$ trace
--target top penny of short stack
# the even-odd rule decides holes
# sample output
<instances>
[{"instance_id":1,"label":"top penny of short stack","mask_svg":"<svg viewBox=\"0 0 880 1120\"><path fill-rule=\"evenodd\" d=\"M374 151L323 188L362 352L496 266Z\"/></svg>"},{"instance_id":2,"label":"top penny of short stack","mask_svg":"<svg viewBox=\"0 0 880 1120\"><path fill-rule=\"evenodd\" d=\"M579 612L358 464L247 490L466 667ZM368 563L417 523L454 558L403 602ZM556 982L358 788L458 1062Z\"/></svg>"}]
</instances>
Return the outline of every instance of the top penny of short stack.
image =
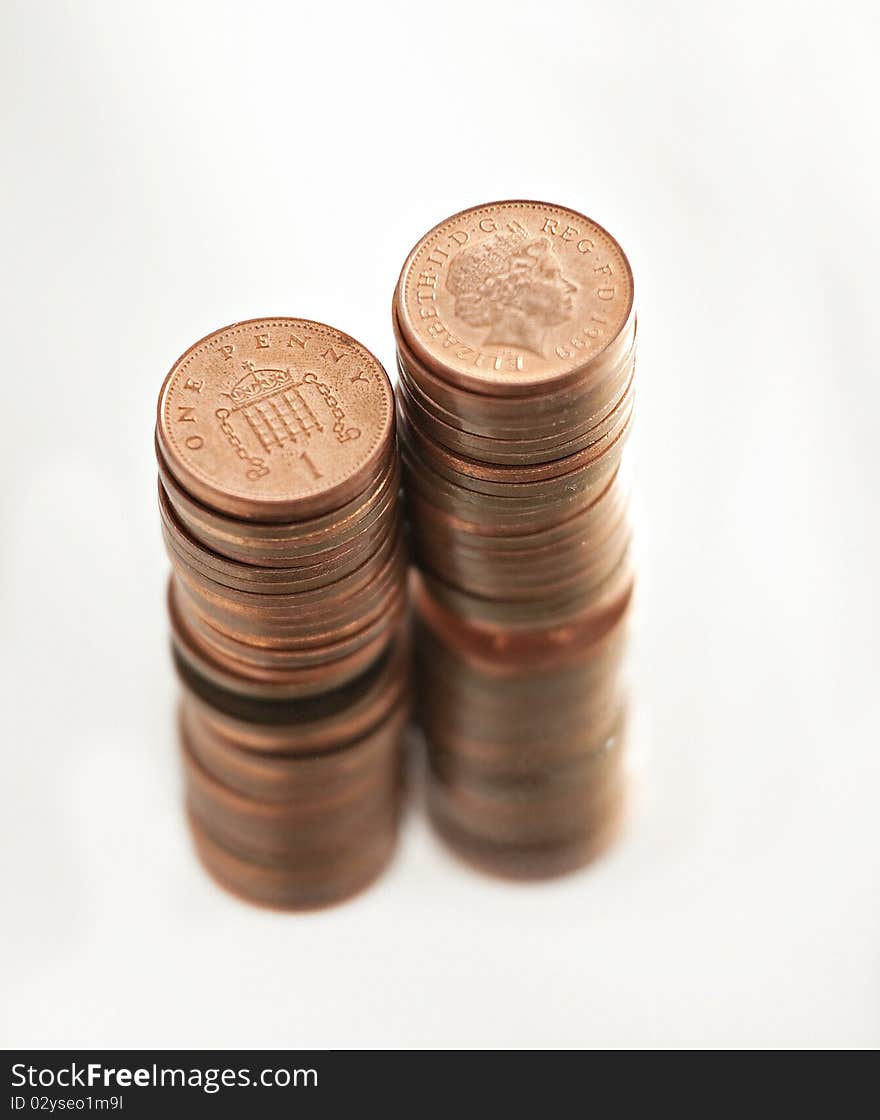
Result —
<instances>
[{"instance_id":1,"label":"top penny of short stack","mask_svg":"<svg viewBox=\"0 0 880 1120\"><path fill-rule=\"evenodd\" d=\"M633 318L633 277L627 258L613 237L589 218L564 207L532 201L503 201L468 209L436 226L414 247L403 268L394 301L399 327L415 358L445 381L476 393L509 396L552 392L582 378L586 367L607 350Z\"/></svg>"},{"instance_id":2,"label":"top penny of short stack","mask_svg":"<svg viewBox=\"0 0 880 1120\"><path fill-rule=\"evenodd\" d=\"M390 450L394 426L393 392L382 365L360 343L336 329L311 321L287 317L239 322L211 334L186 351L167 376L159 398L157 440L165 465L180 485L202 503L230 516L255 520L288 521L317 516L336 509L355 497L369 482Z\"/></svg>"}]
</instances>

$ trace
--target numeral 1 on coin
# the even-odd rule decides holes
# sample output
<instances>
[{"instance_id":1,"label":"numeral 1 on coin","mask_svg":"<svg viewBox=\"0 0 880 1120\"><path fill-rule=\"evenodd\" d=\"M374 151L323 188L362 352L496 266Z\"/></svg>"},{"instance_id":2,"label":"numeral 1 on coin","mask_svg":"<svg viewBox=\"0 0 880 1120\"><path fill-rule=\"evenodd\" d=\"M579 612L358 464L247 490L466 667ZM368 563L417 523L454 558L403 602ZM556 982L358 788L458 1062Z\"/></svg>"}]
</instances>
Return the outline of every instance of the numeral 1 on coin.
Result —
<instances>
[{"instance_id":1,"label":"numeral 1 on coin","mask_svg":"<svg viewBox=\"0 0 880 1120\"><path fill-rule=\"evenodd\" d=\"M312 460L308 451L304 451L300 453L299 458L306 463L314 479L317 480L322 477L320 472Z\"/></svg>"}]
</instances>

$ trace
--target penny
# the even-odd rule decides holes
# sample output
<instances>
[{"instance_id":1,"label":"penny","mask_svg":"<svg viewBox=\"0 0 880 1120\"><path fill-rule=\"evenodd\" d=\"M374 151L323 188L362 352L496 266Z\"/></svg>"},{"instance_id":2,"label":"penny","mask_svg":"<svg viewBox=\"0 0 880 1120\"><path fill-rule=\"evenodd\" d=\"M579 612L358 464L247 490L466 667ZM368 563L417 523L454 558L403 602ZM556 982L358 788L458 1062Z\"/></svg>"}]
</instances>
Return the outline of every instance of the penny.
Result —
<instances>
[{"instance_id":1,"label":"penny","mask_svg":"<svg viewBox=\"0 0 880 1120\"><path fill-rule=\"evenodd\" d=\"M527 846L538 843L566 842L572 837L594 826L595 821L604 817L608 801L617 799L626 780L623 766L616 765L603 772L569 773L557 782L506 784L472 784L461 780L447 781L434 774L430 784L433 792L444 800L446 816L459 827L486 842Z\"/></svg>"},{"instance_id":2,"label":"penny","mask_svg":"<svg viewBox=\"0 0 880 1120\"><path fill-rule=\"evenodd\" d=\"M212 619L196 608L181 591L180 585L174 583L171 592L171 602L176 616L202 651L217 663L258 679L269 679L276 674L284 675L302 670L340 664L364 649L372 648L377 638L384 635L397 624L404 610L404 594L402 586L393 588L381 612L350 634L343 636L335 634L323 635L324 640L316 644L293 641L278 645L250 640L248 634L237 637L215 625Z\"/></svg>"},{"instance_id":3,"label":"penny","mask_svg":"<svg viewBox=\"0 0 880 1120\"><path fill-rule=\"evenodd\" d=\"M391 554L400 548L400 518L395 510L393 520L365 533L359 545L334 554L323 563L304 566L255 570L250 566L219 555L199 546L166 511L160 510L162 517L162 532L171 561L202 577L208 588L213 584L223 588L227 598L260 604L268 610L276 597L281 597L279 604L288 608L294 603L329 602L328 586L339 585L335 590L350 592L372 578ZM289 595L302 596L295 601L285 602Z\"/></svg>"},{"instance_id":4,"label":"penny","mask_svg":"<svg viewBox=\"0 0 880 1120\"><path fill-rule=\"evenodd\" d=\"M592 414L575 429L565 429L563 433L534 439L522 439L500 438L498 433L490 437L464 432L448 423L418 401L410 392L405 378L401 377L398 387L398 402L402 412L409 418L411 424L453 453L476 459L480 462L504 466L537 465L566 458L597 443L614 428L620 411L631 399L631 380L627 385L621 398L606 404L598 414Z\"/></svg>"},{"instance_id":5,"label":"penny","mask_svg":"<svg viewBox=\"0 0 880 1120\"><path fill-rule=\"evenodd\" d=\"M383 533L389 520L393 518L397 507L400 468L396 464L393 474L388 476L380 489L360 507L358 516L337 524L332 531L326 530L308 537L291 535L255 540L244 535L212 532L210 528L181 513L179 506L160 482L160 508L164 521L171 524L193 549L211 554L217 565L223 568L229 560L234 565L246 565L253 580L269 580L285 578L275 573L276 568L301 568L331 560L356 548L364 553L372 540Z\"/></svg>"},{"instance_id":6,"label":"penny","mask_svg":"<svg viewBox=\"0 0 880 1120\"><path fill-rule=\"evenodd\" d=\"M469 712L467 727L443 719L441 712L425 709L420 716L430 728L430 747L429 764L432 771L448 780L466 779L500 788L523 782L541 785L565 781L569 776L586 775L598 759L597 752L620 720L620 712L627 699L620 688L606 694L594 687L595 699L578 710L568 708L569 718L557 720L551 728L530 721L514 737L506 734L511 722L511 712L504 723L498 714L471 712L468 701L473 692L464 689L474 682L461 682L441 692L447 708L457 703Z\"/></svg>"},{"instance_id":7,"label":"penny","mask_svg":"<svg viewBox=\"0 0 880 1120\"><path fill-rule=\"evenodd\" d=\"M352 617L317 621L308 628L285 628L280 625L265 630L250 621L229 620L222 615L205 613L178 585L176 591L178 598L177 606L188 625L199 635L204 644L237 660L266 665L320 664L341 657L343 650L353 650L366 643L371 635L384 629L397 615L403 599L403 591L398 580L386 588L365 610Z\"/></svg>"},{"instance_id":8,"label":"penny","mask_svg":"<svg viewBox=\"0 0 880 1120\"><path fill-rule=\"evenodd\" d=\"M572 617L581 614L601 615L607 612L613 614L632 598L634 579L628 555L624 555L605 580L595 585L575 589L574 593L537 596L523 600L486 598L437 579L422 567L419 574L432 599L460 618L501 631L493 640L496 644L504 643L508 629L512 634L537 627L564 627Z\"/></svg>"},{"instance_id":9,"label":"penny","mask_svg":"<svg viewBox=\"0 0 880 1120\"><path fill-rule=\"evenodd\" d=\"M408 669L409 647L405 627L394 635L388 649L354 680L334 690L290 701L253 700L239 693L220 689L198 675L180 658L175 662L184 690L184 705L189 712L196 711L199 724L213 737L229 742L240 750L252 751L261 755L280 754L287 756L313 753L344 746L376 730L395 710L408 707Z\"/></svg>"},{"instance_id":10,"label":"penny","mask_svg":"<svg viewBox=\"0 0 880 1120\"><path fill-rule=\"evenodd\" d=\"M381 365L360 343L332 327L302 319L274 318L240 322L215 332L188 349L169 371L159 399L156 435L164 461L179 484L199 501L221 513L244 519L282 521L319 515L339 507L363 490L393 437L394 413L391 386Z\"/></svg>"},{"instance_id":11,"label":"penny","mask_svg":"<svg viewBox=\"0 0 880 1120\"><path fill-rule=\"evenodd\" d=\"M405 569L402 550L398 550L365 590L337 601L318 604L313 609L305 605L297 608L297 596L279 600L292 604L271 614L232 602L220 596L206 595L198 584L188 583L185 574L176 572L177 590L189 609L203 616L212 627L233 637L264 647L315 646L334 640L332 636L357 632L387 610L395 595L401 593Z\"/></svg>"},{"instance_id":12,"label":"penny","mask_svg":"<svg viewBox=\"0 0 880 1120\"><path fill-rule=\"evenodd\" d=\"M594 221L568 208L539 202L515 200L485 204L461 212L435 226L416 245L403 265L394 300L402 335L418 360L447 382L485 395L523 396L569 384L622 333L633 318L633 279L629 264L617 241Z\"/></svg>"},{"instance_id":13,"label":"penny","mask_svg":"<svg viewBox=\"0 0 880 1120\"><path fill-rule=\"evenodd\" d=\"M225 617L205 613L186 593L180 583L175 584L175 606L193 633L197 634L202 644L223 659L227 658L251 665L261 665L268 668L301 665L318 665L337 660L367 644L379 632L383 632L401 613L404 595L400 582L396 581L376 604L349 625L339 625L334 629L301 633L275 629L268 632L254 625L251 629L229 623Z\"/></svg>"},{"instance_id":14,"label":"penny","mask_svg":"<svg viewBox=\"0 0 880 1120\"><path fill-rule=\"evenodd\" d=\"M418 493L410 494L407 506L416 544L423 546L428 553L454 554L465 559L474 558L489 564L503 564L509 560L522 561L528 556L538 556L568 549L583 544L607 542L609 532L627 520L628 493L613 480L591 504L555 524L535 530L502 535L493 524L489 528L467 521L426 500Z\"/></svg>"},{"instance_id":15,"label":"penny","mask_svg":"<svg viewBox=\"0 0 880 1120\"><path fill-rule=\"evenodd\" d=\"M420 685L417 710L432 743L461 757L493 750L514 752L518 750L539 752L546 765L568 754L580 755L607 734L619 716L626 696L620 672L625 646L622 633L565 665L534 671L525 662L499 673L488 662L470 658L464 649L443 645L434 634L417 629L416 664ZM505 756L497 761L506 765Z\"/></svg>"},{"instance_id":16,"label":"penny","mask_svg":"<svg viewBox=\"0 0 880 1120\"><path fill-rule=\"evenodd\" d=\"M396 834L402 783L402 738L410 708L406 597L406 554L399 497L401 470L395 440L396 418L391 386L380 364L360 344L335 329L304 320L279 318L236 323L200 341L175 363L161 390L155 434L160 522L173 573L167 594L174 660L183 686L180 726L189 818L198 854L218 882L249 901L295 909L339 901L367 884L389 860Z\"/></svg>"},{"instance_id":17,"label":"penny","mask_svg":"<svg viewBox=\"0 0 880 1120\"><path fill-rule=\"evenodd\" d=\"M399 796L399 753L395 746L386 755L384 763L356 781L342 784L321 796L279 800L247 796L223 784L205 770L184 739L183 756L188 807L195 817L218 841L251 858L303 855L347 847L358 842L395 813Z\"/></svg>"},{"instance_id":18,"label":"penny","mask_svg":"<svg viewBox=\"0 0 880 1120\"><path fill-rule=\"evenodd\" d=\"M467 862L482 871L517 880L548 879L578 870L589 864L607 849L621 831L626 805L626 787L623 782L611 790L609 796L569 835L541 842L519 842L516 837L503 839L487 838L469 827L472 823L469 817L462 823L450 809L449 802L440 783L430 783L428 787L428 811L435 828L454 851Z\"/></svg>"},{"instance_id":19,"label":"penny","mask_svg":"<svg viewBox=\"0 0 880 1120\"><path fill-rule=\"evenodd\" d=\"M411 575L411 590L419 621L425 625L449 647L455 648L458 655L483 662L492 672L523 671L533 675L540 667L555 667L581 657L600 643L620 633L625 625L632 594L632 584L625 585L621 594L559 624L546 623L526 629L488 623L466 613L450 610L432 594L432 585L418 572Z\"/></svg>"},{"instance_id":20,"label":"penny","mask_svg":"<svg viewBox=\"0 0 880 1120\"><path fill-rule=\"evenodd\" d=\"M458 485L438 473L403 441L401 448L407 506L411 508L414 497L426 504L440 509L463 523L478 526L483 534L494 537L517 536L551 530L563 522L583 514L603 491L619 470L619 458L607 464L598 463L576 486L564 485L555 492L534 498L527 492L525 496L515 490L509 494L499 496L475 492Z\"/></svg>"},{"instance_id":21,"label":"penny","mask_svg":"<svg viewBox=\"0 0 880 1120\"><path fill-rule=\"evenodd\" d=\"M378 519L388 515L389 500L395 503L399 486L399 462L392 443L375 476L361 493L344 506L328 515L289 523L271 523L249 522L220 515L199 503L179 487L159 459L159 475L162 494L176 521L200 544L222 556L259 568L271 568L296 563L298 558L322 553L336 545L349 543ZM254 574L257 579L261 574L258 570Z\"/></svg>"},{"instance_id":22,"label":"penny","mask_svg":"<svg viewBox=\"0 0 880 1120\"><path fill-rule=\"evenodd\" d=\"M249 582L246 575L239 575L241 568L230 574L182 548L178 542L165 536L171 563L200 595L231 608L238 606L243 611L252 611L266 618L283 617L292 623L312 612L345 610L348 598L369 592L375 580L388 569L389 562L403 560L401 522L398 516L371 553L337 562L338 570L331 564L315 573L310 570L275 569L288 575L287 582ZM346 597L340 602L335 596L340 594Z\"/></svg>"},{"instance_id":23,"label":"penny","mask_svg":"<svg viewBox=\"0 0 880 1120\"><path fill-rule=\"evenodd\" d=\"M314 854L307 858L269 862L250 860L222 845L190 814L190 826L196 850L205 868L220 886L247 902L278 909L308 910L342 902L368 886L383 870L392 856L396 840L397 814L381 821L382 825L360 841L340 850Z\"/></svg>"},{"instance_id":24,"label":"penny","mask_svg":"<svg viewBox=\"0 0 880 1120\"><path fill-rule=\"evenodd\" d=\"M249 697L270 700L288 700L311 696L340 687L359 676L387 649L403 611L403 599L366 644L343 657L324 663L273 670L224 655L214 647L206 645L203 635L192 628L178 608L174 596L170 592L168 602L173 645L183 662L199 677L205 679L219 689Z\"/></svg>"},{"instance_id":25,"label":"penny","mask_svg":"<svg viewBox=\"0 0 880 1120\"><path fill-rule=\"evenodd\" d=\"M590 365L588 375L582 380L552 391L529 395L527 399L517 396L489 396L461 389L443 381L417 359L409 348L395 320L399 374L424 405L435 409L453 426L478 435L531 438L554 435L571 427L595 411L605 401L616 398L631 375L635 360L635 320L632 329Z\"/></svg>"},{"instance_id":26,"label":"penny","mask_svg":"<svg viewBox=\"0 0 880 1120\"><path fill-rule=\"evenodd\" d=\"M590 219L566 207L512 200L471 208L439 224L417 243L403 267L391 306L399 375L397 417L410 543L418 571L412 577L417 713L428 752L428 806L437 830L457 851L484 869L524 877L554 874L580 866L613 838L625 803L625 782L620 760L626 701L622 670L634 584L627 484L621 480L622 457L632 424L637 325L631 269L617 241Z\"/></svg>"},{"instance_id":27,"label":"penny","mask_svg":"<svg viewBox=\"0 0 880 1120\"><path fill-rule=\"evenodd\" d=\"M364 782L397 782L400 765L400 741L407 714L406 706L399 706L383 724L356 742L308 754L281 755L276 752L264 753L243 749L227 738L212 732L211 724L201 719L198 708L184 702L181 713L181 727L189 748L204 770L227 787L246 796L273 801L312 803L345 799Z\"/></svg>"},{"instance_id":28,"label":"penny","mask_svg":"<svg viewBox=\"0 0 880 1120\"><path fill-rule=\"evenodd\" d=\"M613 574L629 548L632 534L627 520L623 520L609 541L602 544L602 551L591 548L589 542L563 549L553 550L546 556L525 554L521 563L510 557L505 563L489 555L468 556L463 549L431 549L430 540L417 544L414 556L426 572L453 588L466 589L465 593L481 596L484 600L514 603L533 602L538 598L549 600L579 596L586 602Z\"/></svg>"},{"instance_id":29,"label":"penny","mask_svg":"<svg viewBox=\"0 0 880 1120\"><path fill-rule=\"evenodd\" d=\"M632 396L623 399L614 417L613 426L596 441L574 454L552 461L521 465L491 464L457 454L426 438L423 432L402 413L406 420L401 426L401 436L435 471L454 483L481 494L518 496L526 493L533 497L539 493L550 493L563 487L571 488L587 476L585 472L600 463L607 472L609 454L622 452L624 440L629 428L632 411Z\"/></svg>"}]
</instances>

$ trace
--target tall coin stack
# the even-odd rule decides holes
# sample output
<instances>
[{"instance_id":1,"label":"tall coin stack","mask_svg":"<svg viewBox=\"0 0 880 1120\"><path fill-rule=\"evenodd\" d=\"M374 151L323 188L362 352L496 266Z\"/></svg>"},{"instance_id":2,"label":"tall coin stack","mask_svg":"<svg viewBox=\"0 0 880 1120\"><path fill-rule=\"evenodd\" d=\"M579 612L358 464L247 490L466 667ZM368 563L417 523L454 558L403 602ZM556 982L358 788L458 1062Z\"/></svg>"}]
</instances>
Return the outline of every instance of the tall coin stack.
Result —
<instances>
[{"instance_id":1,"label":"tall coin stack","mask_svg":"<svg viewBox=\"0 0 880 1120\"><path fill-rule=\"evenodd\" d=\"M156 435L162 529L173 571L168 597L175 660L182 683L181 730L188 812L195 844L205 866L223 885L251 901L282 907L308 907L338 901L371 881L385 865L394 847L401 785L401 739L407 711L406 567L398 496L400 479L392 389L382 366L361 344L335 329L305 320L280 318L236 323L196 343L172 367L160 394Z\"/></svg>"},{"instance_id":2,"label":"tall coin stack","mask_svg":"<svg viewBox=\"0 0 880 1120\"><path fill-rule=\"evenodd\" d=\"M436 226L414 247L403 268L392 305L399 369L398 404L405 490L415 563L417 698L429 756L429 810L437 828L456 850L484 868L522 877L556 874L583 864L607 843L619 822L625 794L622 760L625 726L625 698L621 675L627 612L633 589L626 493L618 467L632 415L636 331L631 268L616 241L592 220L560 206L512 201L474 207Z\"/></svg>"}]
</instances>

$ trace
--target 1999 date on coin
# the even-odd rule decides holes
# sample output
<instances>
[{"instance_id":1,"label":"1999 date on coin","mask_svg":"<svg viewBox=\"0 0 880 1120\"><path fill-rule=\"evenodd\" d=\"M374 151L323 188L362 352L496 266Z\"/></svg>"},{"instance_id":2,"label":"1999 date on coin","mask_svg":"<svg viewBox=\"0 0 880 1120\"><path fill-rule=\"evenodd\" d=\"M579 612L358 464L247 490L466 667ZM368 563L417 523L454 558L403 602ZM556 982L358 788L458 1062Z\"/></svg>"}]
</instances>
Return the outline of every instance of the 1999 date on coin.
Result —
<instances>
[{"instance_id":1,"label":"1999 date on coin","mask_svg":"<svg viewBox=\"0 0 880 1120\"><path fill-rule=\"evenodd\" d=\"M93 1097L57 1098L44 1095L21 1096L17 1095L10 1097L10 1111L24 1111L24 1110L53 1112L70 1111L90 1111L109 1112L123 1109L123 1095L116 1095L105 1097Z\"/></svg>"}]
</instances>

